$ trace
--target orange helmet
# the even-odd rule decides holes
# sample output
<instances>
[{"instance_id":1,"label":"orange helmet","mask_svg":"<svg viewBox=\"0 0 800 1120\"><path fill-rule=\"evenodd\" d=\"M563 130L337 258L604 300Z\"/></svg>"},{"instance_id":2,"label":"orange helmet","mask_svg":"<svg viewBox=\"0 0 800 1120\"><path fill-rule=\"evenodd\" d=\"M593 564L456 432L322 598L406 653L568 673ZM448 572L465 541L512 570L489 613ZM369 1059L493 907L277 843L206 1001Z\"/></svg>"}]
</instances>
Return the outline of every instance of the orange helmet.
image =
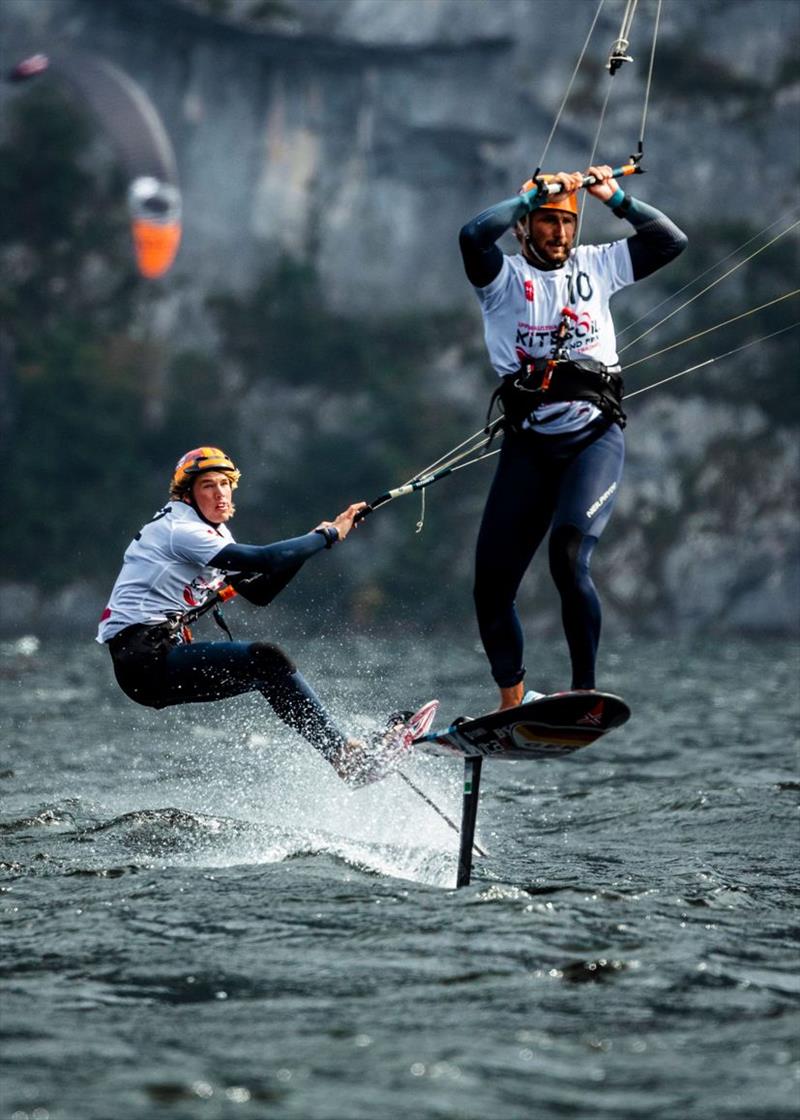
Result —
<instances>
[{"instance_id":1,"label":"orange helmet","mask_svg":"<svg viewBox=\"0 0 800 1120\"><path fill-rule=\"evenodd\" d=\"M240 477L240 472L230 458L219 447L203 446L185 453L176 464L170 486L170 498L179 499L188 492L197 475L210 471L220 471L228 475L233 489L237 487Z\"/></svg>"},{"instance_id":2,"label":"orange helmet","mask_svg":"<svg viewBox=\"0 0 800 1120\"><path fill-rule=\"evenodd\" d=\"M565 195L548 196L546 200L538 205L536 209L551 208L569 212L577 218L578 214L578 207L577 192L571 192ZM535 179L529 179L522 186L519 193L523 195L537 186ZM555 175L544 173L536 177L547 183L555 180Z\"/></svg>"}]
</instances>

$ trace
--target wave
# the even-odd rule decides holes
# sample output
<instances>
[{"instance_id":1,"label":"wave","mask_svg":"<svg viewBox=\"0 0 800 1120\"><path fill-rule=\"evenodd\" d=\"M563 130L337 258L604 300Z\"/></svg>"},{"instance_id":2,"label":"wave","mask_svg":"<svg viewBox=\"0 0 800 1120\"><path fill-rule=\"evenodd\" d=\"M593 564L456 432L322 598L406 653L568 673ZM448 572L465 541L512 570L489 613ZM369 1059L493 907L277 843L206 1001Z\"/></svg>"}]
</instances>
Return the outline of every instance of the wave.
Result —
<instances>
[{"instance_id":1,"label":"wave","mask_svg":"<svg viewBox=\"0 0 800 1120\"><path fill-rule=\"evenodd\" d=\"M0 830L20 843L35 837L39 848L43 832L53 838L48 853L38 851L27 867L23 854L15 850L13 859L0 865L13 875L28 873L113 878L147 868L177 866L219 867L252 864L269 864L322 856L367 874L388 875L434 885L452 885L455 872L455 852L424 848L417 843L385 843L338 834L315 826L312 830L288 828L284 825L202 813L169 806L131 810L105 820L82 821L66 808L46 807L0 824Z\"/></svg>"}]
</instances>

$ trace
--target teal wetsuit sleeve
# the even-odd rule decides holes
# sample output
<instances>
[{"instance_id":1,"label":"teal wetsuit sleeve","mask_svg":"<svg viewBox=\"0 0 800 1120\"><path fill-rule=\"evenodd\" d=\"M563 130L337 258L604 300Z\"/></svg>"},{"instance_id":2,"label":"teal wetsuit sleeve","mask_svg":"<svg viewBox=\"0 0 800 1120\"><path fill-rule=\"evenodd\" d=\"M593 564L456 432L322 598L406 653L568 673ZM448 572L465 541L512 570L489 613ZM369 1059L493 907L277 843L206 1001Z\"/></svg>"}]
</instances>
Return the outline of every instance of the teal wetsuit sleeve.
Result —
<instances>
[{"instance_id":1,"label":"teal wetsuit sleeve","mask_svg":"<svg viewBox=\"0 0 800 1120\"><path fill-rule=\"evenodd\" d=\"M686 248L688 241L686 234L660 210L624 193L620 188L606 203L617 216L630 222L636 231L635 235L627 240L632 265L634 280L640 280L650 275L674 259Z\"/></svg>"},{"instance_id":2,"label":"teal wetsuit sleeve","mask_svg":"<svg viewBox=\"0 0 800 1120\"><path fill-rule=\"evenodd\" d=\"M506 199L480 213L460 229L459 244L467 277L474 286L480 288L488 286L498 275L502 266L503 254L496 244L501 235L534 209L532 202L538 192L534 190Z\"/></svg>"}]
</instances>

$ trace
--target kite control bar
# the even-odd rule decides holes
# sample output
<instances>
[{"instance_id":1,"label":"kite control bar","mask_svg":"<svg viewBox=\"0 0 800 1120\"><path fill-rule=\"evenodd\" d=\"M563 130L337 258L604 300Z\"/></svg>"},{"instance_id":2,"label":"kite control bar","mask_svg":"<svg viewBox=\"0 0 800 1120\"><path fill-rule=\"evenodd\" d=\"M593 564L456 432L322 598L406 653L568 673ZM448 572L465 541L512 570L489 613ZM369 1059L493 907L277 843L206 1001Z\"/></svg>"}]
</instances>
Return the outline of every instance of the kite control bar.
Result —
<instances>
[{"instance_id":1,"label":"kite control bar","mask_svg":"<svg viewBox=\"0 0 800 1120\"><path fill-rule=\"evenodd\" d=\"M399 497L419 491L424 491L427 487L457 471L474 464L498 452L489 450L497 430L497 423L493 427L480 430L446 453L405 484L387 491L371 501L356 515L354 522L358 522L379 507Z\"/></svg>"},{"instance_id":2,"label":"kite control bar","mask_svg":"<svg viewBox=\"0 0 800 1120\"><path fill-rule=\"evenodd\" d=\"M612 170L612 177L616 178L645 173L643 168L639 167L640 154L631 156L629 162ZM563 187L559 182L546 182L538 177L538 173L529 181L538 188L537 195L553 196L562 193ZM594 175L585 175L580 185L582 189L596 184L598 181Z\"/></svg>"},{"instance_id":3,"label":"kite control bar","mask_svg":"<svg viewBox=\"0 0 800 1120\"><path fill-rule=\"evenodd\" d=\"M632 155L629 162L619 167L612 169L612 178L625 177L634 174L644 174L645 170L639 165L641 154L636 155ZM595 184L597 181L594 176L588 175L583 178L581 186L585 188Z\"/></svg>"},{"instance_id":4,"label":"kite control bar","mask_svg":"<svg viewBox=\"0 0 800 1120\"><path fill-rule=\"evenodd\" d=\"M408 483L388 491L369 502L366 507L357 513L354 520L356 523L362 520L369 514L381 506L399 497L418 491L423 490L433 483L447 476L456 469L456 465L451 465L413 479Z\"/></svg>"}]
</instances>

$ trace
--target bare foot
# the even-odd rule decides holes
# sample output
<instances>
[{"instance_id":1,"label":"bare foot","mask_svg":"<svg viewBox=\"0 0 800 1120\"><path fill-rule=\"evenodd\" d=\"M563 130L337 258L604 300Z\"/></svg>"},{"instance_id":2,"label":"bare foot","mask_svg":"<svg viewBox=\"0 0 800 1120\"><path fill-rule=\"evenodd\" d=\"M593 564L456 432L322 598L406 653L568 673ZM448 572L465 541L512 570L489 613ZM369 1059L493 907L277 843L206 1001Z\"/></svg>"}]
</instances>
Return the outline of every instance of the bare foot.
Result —
<instances>
[{"instance_id":1,"label":"bare foot","mask_svg":"<svg viewBox=\"0 0 800 1120\"><path fill-rule=\"evenodd\" d=\"M500 702L497 711L503 711L518 706L522 701L525 692L524 683L520 681L516 684L507 688L500 687Z\"/></svg>"}]
</instances>

